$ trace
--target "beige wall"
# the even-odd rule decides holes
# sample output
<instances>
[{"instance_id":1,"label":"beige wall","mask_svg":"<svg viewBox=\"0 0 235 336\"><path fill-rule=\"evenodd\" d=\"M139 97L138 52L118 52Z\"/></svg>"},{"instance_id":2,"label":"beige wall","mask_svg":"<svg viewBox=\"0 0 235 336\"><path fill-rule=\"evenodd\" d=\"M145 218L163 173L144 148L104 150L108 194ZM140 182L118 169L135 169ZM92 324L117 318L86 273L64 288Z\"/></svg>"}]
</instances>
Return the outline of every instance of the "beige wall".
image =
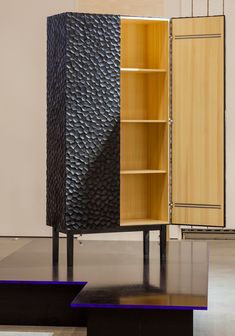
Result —
<instances>
[{"instance_id":1,"label":"beige wall","mask_svg":"<svg viewBox=\"0 0 235 336\"><path fill-rule=\"evenodd\" d=\"M74 11L100 13L116 13L133 15L162 16L168 17L177 16L187 16L191 14L191 0L98 0L21 0L17 1L9 0L0 0L0 39L1 43L0 64L0 151L1 155L0 192L0 235L48 235L51 231L45 226L46 168L46 16L65 11ZM226 163L227 195L226 199L227 207L227 223L229 228L235 228L235 214L233 210L235 197L235 160L234 155L235 133L235 97L234 93L235 79L235 42L234 38L235 24L235 0L225 0L225 7L227 34L226 42L227 46L227 77L226 88L227 92L226 129L226 142L227 158ZM195 15L206 15L206 0L194 0L195 7L194 11ZM211 14L220 14L222 9L222 0L210 0ZM127 236L133 239L142 237L138 233ZM111 236L123 239L126 235ZM103 239L103 234L97 236Z\"/></svg>"},{"instance_id":2,"label":"beige wall","mask_svg":"<svg viewBox=\"0 0 235 336\"><path fill-rule=\"evenodd\" d=\"M97 13L115 14L128 15L151 16L162 16L164 8L164 0L102 0L104 1L96 0L78 0L77 10L80 12Z\"/></svg>"},{"instance_id":3,"label":"beige wall","mask_svg":"<svg viewBox=\"0 0 235 336\"><path fill-rule=\"evenodd\" d=\"M0 171L0 235L43 235L51 232L45 225L45 215L46 143L46 17L59 12L75 10L75 0L0 0L0 7L0 118L0 158L1 162Z\"/></svg>"},{"instance_id":4,"label":"beige wall","mask_svg":"<svg viewBox=\"0 0 235 336\"><path fill-rule=\"evenodd\" d=\"M226 203L227 223L227 227L235 229L235 161L235 40L234 36L235 28L235 0L225 0L226 26Z\"/></svg>"},{"instance_id":5,"label":"beige wall","mask_svg":"<svg viewBox=\"0 0 235 336\"><path fill-rule=\"evenodd\" d=\"M182 16L184 17L191 16L192 14L192 0L164 0L164 6L163 11L165 16L170 17L178 17ZM194 0L193 3L193 15L196 16L202 16L207 15L207 9L208 1L206 0ZM223 0L209 0L209 14L212 15L221 15L223 12ZM230 5L233 1L229 0L225 0L226 6L226 16L230 10ZM232 14L235 15L235 13Z\"/></svg>"}]
</instances>

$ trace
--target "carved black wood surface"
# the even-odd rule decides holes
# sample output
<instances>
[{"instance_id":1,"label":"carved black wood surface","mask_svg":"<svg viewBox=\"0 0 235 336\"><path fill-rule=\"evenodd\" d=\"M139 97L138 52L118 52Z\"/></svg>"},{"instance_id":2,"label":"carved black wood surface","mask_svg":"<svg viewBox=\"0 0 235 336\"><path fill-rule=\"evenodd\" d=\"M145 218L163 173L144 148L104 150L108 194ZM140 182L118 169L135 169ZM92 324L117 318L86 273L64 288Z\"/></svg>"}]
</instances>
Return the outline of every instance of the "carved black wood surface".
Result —
<instances>
[{"instance_id":1,"label":"carved black wood surface","mask_svg":"<svg viewBox=\"0 0 235 336\"><path fill-rule=\"evenodd\" d=\"M106 229L119 226L120 206L120 48L120 17L112 15L100 15L73 13L65 13L48 18L48 108L47 131L47 225L55 226L62 231L84 231L93 229L102 231Z\"/></svg>"}]
</instances>

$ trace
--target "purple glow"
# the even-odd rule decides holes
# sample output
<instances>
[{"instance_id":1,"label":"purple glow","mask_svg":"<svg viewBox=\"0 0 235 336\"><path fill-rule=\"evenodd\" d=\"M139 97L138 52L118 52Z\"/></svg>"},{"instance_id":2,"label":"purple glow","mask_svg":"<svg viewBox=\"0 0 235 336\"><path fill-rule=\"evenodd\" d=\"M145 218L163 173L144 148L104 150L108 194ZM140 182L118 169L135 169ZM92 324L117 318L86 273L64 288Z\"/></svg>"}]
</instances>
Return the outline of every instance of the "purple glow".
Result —
<instances>
[{"instance_id":1,"label":"purple glow","mask_svg":"<svg viewBox=\"0 0 235 336\"><path fill-rule=\"evenodd\" d=\"M138 305L110 304L80 304L72 303L71 306L73 308L107 308L114 309L118 308L127 309L149 309L168 310L206 310L208 309L207 306L200 306L202 307L196 306L172 306L144 305Z\"/></svg>"},{"instance_id":2,"label":"purple glow","mask_svg":"<svg viewBox=\"0 0 235 336\"><path fill-rule=\"evenodd\" d=\"M84 286L88 283L86 282L64 281L49 281L27 280L0 280L0 284L27 284L44 285L80 285L84 285Z\"/></svg>"}]
</instances>

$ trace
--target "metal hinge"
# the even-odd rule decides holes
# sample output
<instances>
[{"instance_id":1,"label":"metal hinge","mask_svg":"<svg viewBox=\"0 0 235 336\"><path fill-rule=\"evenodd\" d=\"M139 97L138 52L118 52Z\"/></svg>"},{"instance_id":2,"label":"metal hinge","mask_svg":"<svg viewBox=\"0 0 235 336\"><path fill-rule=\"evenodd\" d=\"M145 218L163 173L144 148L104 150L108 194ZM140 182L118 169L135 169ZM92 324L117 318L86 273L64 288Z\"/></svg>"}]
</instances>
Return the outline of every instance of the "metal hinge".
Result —
<instances>
[{"instance_id":1,"label":"metal hinge","mask_svg":"<svg viewBox=\"0 0 235 336\"><path fill-rule=\"evenodd\" d=\"M171 126L173 123L173 119L169 119L169 121L168 121Z\"/></svg>"},{"instance_id":2,"label":"metal hinge","mask_svg":"<svg viewBox=\"0 0 235 336\"><path fill-rule=\"evenodd\" d=\"M170 223L172 223L173 208L173 203L169 203L169 218L170 216L169 220L170 218Z\"/></svg>"},{"instance_id":3,"label":"metal hinge","mask_svg":"<svg viewBox=\"0 0 235 336\"><path fill-rule=\"evenodd\" d=\"M173 203L170 202L169 205L169 211L170 223L172 223L173 208Z\"/></svg>"}]
</instances>

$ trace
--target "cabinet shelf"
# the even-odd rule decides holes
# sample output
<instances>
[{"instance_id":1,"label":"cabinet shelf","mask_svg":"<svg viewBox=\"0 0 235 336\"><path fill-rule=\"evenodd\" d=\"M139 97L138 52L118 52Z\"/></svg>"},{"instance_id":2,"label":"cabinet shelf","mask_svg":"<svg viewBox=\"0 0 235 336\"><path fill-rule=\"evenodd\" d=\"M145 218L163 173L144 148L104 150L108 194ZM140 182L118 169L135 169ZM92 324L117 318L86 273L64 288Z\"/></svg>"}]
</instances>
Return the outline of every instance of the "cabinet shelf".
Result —
<instances>
[{"instance_id":1,"label":"cabinet shelf","mask_svg":"<svg viewBox=\"0 0 235 336\"><path fill-rule=\"evenodd\" d=\"M121 175L134 174L165 174L166 172L166 170L154 170L146 169L144 170L121 170L120 173Z\"/></svg>"},{"instance_id":2,"label":"cabinet shelf","mask_svg":"<svg viewBox=\"0 0 235 336\"><path fill-rule=\"evenodd\" d=\"M140 224L146 225L163 224L169 224L169 222L167 221L162 220L158 219L145 218L137 219L133 218L135 219L121 219L120 221L120 225L138 225L142 225Z\"/></svg>"},{"instance_id":3,"label":"cabinet shelf","mask_svg":"<svg viewBox=\"0 0 235 336\"><path fill-rule=\"evenodd\" d=\"M121 72L136 73L166 73L166 69L162 69L148 68L121 68Z\"/></svg>"},{"instance_id":4,"label":"cabinet shelf","mask_svg":"<svg viewBox=\"0 0 235 336\"><path fill-rule=\"evenodd\" d=\"M141 119L133 119L127 120L129 119L125 119L120 121L123 123L164 123L168 122L165 120L155 119L157 120L151 119L153 120L143 119L139 120Z\"/></svg>"}]
</instances>

